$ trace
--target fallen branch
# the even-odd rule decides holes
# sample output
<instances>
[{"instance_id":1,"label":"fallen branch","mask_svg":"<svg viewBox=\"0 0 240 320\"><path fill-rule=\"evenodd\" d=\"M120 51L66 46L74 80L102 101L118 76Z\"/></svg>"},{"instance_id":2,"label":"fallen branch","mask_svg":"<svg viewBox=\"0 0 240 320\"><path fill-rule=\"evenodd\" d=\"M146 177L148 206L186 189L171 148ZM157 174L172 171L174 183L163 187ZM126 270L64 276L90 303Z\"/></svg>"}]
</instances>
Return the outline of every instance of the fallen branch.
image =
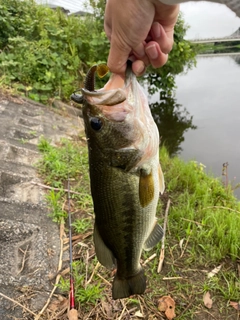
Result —
<instances>
[{"instance_id":1,"label":"fallen branch","mask_svg":"<svg viewBox=\"0 0 240 320\"><path fill-rule=\"evenodd\" d=\"M157 273L160 273L162 269L164 259L165 243L165 237L167 224L168 214L170 206L170 199L168 199L167 206L166 208L164 221L163 232L162 243L161 250L159 258L159 262L157 270Z\"/></svg>"},{"instance_id":2,"label":"fallen branch","mask_svg":"<svg viewBox=\"0 0 240 320\"><path fill-rule=\"evenodd\" d=\"M37 315L29 309L18 302L7 296L0 292L0 296L1 296L6 299L21 307L23 309L29 313L35 316Z\"/></svg>"},{"instance_id":3,"label":"fallen branch","mask_svg":"<svg viewBox=\"0 0 240 320\"><path fill-rule=\"evenodd\" d=\"M69 192L68 189L64 189L60 188L52 187L39 183L32 181L31 184L39 186L46 189L57 191L61 191L68 192L72 194L81 195L81 193L72 191L70 190Z\"/></svg>"}]
</instances>

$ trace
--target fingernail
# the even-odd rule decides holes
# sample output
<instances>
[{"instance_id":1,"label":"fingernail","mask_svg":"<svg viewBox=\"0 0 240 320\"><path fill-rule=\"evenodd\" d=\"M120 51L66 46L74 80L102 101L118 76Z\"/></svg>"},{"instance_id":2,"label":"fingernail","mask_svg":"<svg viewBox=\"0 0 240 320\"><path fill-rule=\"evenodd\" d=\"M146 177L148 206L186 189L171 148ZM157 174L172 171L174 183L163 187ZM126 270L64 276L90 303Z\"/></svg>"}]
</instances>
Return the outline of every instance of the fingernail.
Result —
<instances>
[{"instance_id":1,"label":"fingernail","mask_svg":"<svg viewBox=\"0 0 240 320\"><path fill-rule=\"evenodd\" d=\"M145 68L144 64L141 65L140 64L136 70L136 75L138 76L142 74L143 72L144 74Z\"/></svg>"},{"instance_id":2,"label":"fingernail","mask_svg":"<svg viewBox=\"0 0 240 320\"><path fill-rule=\"evenodd\" d=\"M147 54L150 59L157 59L158 57L158 52L155 44L153 44L151 45L146 47Z\"/></svg>"},{"instance_id":3,"label":"fingernail","mask_svg":"<svg viewBox=\"0 0 240 320\"><path fill-rule=\"evenodd\" d=\"M155 38L156 39L160 38L161 34L161 29L159 23L155 22L152 24L152 31Z\"/></svg>"}]
</instances>

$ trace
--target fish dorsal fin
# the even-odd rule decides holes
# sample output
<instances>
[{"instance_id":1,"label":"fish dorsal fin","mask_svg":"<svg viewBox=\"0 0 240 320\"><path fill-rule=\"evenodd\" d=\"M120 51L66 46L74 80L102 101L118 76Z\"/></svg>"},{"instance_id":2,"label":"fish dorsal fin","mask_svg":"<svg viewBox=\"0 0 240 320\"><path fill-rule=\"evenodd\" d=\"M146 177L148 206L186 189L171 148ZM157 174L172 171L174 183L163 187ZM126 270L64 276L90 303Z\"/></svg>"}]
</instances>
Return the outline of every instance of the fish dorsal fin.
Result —
<instances>
[{"instance_id":1,"label":"fish dorsal fin","mask_svg":"<svg viewBox=\"0 0 240 320\"><path fill-rule=\"evenodd\" d=\"M96 254L99 261L102 265L109 269L112 269L115 264L115 259L111 251L105 244L101 237L97 228L96 224L95 222L94 229L94 241Z\"/></svg>"},{"instance_id":2,"label":"fish dorsal fin","mask_svg":"<svg viewBox=\"0 0 240 320\"><path fill-rule=\"evenodd\" d=\"M159 165L158 169L159 181L159 190L162 195L165 189L165 184L164 177L160 164Z\"/></svg>"},{"instance_id":3,"label":"fish dorsal fin","mask_svg":"<svg viewBox=\"0 0 240 320\"><path fill-rule=\"evenodd\" d=\"M151 233L145 242L143 248L146 252L147 251L153 248L162 238L164 233L162 227L158 224L156 223Z\"/></svg>"},{"instance_id":4,"label":"fish dorsal fin","mask_svg":"<svg viewBox=\"0 0 240 320\"><path fill-rule=\"evenodd\" d=\"M147 173L143 168L140 172L139 189L139 197L140 203L143 208L150 204L154 197L154 182L152 174L152 170L150 173Z\"/></svg>"}]
</instances>

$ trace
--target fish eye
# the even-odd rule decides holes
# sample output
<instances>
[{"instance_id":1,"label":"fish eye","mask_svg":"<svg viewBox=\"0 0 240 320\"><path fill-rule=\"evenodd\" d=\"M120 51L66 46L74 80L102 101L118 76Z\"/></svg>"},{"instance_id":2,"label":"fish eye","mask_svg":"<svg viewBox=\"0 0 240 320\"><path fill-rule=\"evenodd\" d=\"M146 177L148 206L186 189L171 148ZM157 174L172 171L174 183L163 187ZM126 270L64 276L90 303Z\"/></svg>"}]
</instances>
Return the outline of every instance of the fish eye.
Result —
<instances>
[{"instance_id":1,"label":"fish eye","mask_svg":"<svg viewBox=\"0 0 240 320\"><path fill-rule=\"evenodd\" d=\"M90 124L93 130L98 131L101 129L103 124L100 118L94 117L93 116L90 120Z\"/></svg>"}]
</instances>

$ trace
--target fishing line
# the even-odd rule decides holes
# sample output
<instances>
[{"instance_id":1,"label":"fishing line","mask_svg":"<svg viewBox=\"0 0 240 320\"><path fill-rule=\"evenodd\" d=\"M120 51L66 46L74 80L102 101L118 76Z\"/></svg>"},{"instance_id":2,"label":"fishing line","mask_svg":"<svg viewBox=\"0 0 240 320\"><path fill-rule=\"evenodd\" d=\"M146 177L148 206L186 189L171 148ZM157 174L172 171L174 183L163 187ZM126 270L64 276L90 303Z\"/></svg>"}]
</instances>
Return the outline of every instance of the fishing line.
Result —
<instances>
[{"instance_id":1,"label":"fishing line","mask_svg":"<svg viewBox=\"0 0 240 320\"><path fill-rule=\"evenodd\" d=\"M70 268L70 287L69 300L69 304L70 310L75 308L74 286L73 267L73 263L72 244L72 225L70 207L70 184L69 173L69 169L68 171L68 188L67 186L68 192L68 214L69 232L69 250ZM69 161L70 163L70 160Z\"/></svg>"}]
</instances>

